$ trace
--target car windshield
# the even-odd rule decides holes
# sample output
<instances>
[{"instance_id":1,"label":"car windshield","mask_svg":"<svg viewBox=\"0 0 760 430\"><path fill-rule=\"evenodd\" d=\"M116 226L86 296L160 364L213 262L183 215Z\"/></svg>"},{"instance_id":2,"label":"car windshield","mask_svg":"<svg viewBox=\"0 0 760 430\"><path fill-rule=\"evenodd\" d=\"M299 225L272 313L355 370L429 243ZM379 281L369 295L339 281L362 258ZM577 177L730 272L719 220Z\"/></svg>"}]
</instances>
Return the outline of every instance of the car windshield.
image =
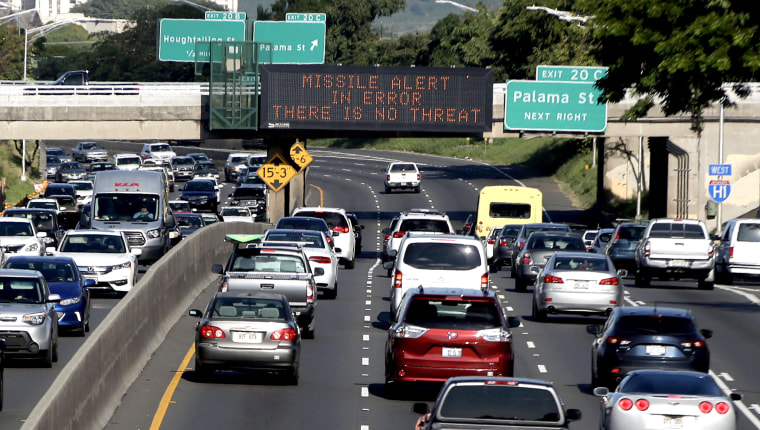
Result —
<instances>
[{"instance_id":1,"label":"car windshield","mask_svg":"<svg viewBox=\"0 0 760 430\"><path fill-rule=\"evenodd\" d=\"M94 219L100 221L149 221L156 220L156 214L158 214L158 205L159 199L157 195L152 194L120 193L98 193L93 202L93 207ZM147 209L142 212L142 208Z\"/></svg>"},{"instance_id":2,"label":"car windshield","mask_svg":"<svg viewBox=\"0 0 760 430\"><path fill-rule=\"evenodd\" d=\"M196 164L196 171L209 171L216 170L216 166L212 163L208 163L202 162Z\"/></svg>"},{"instance_id":3,"label":"car windshield","mask_svg":"<svg viewBox=\"0 0 760 430\"><path fill-rule=\"evenodd\" d=\"M702 375L692 375L664 372L657 372L655 373L641 373L630 375L621 386L618 391L628 393L655 393L660 394L665 393L671 395L704 396L725 396L718 386L713 382L712 377L706 374Z\"/></svg>"},{"instance_id":4,"label":"car windshield","mask_svg":"<svg viewBox=\"0 0 760 430\"><path fill-rule=\"evenodd\" d=\"M81 148L86 150L95 149L100 149L100 147L95 143L81 143Z\"/></svg>"},{"instance_id":5,"label":"car windshield","mask_svg":"<svg viewBox=\"0 0 760 430\"><path fill-rule=\"evenodd\" d=\"M478 251L477 245L463 244L451 242L415 242L408 245L403 253L403 262L412 267L417 269L436 270L446 270L461 271L474 269L482 265L481 255Z\"/></svg>"},{"instance_id":6,"label":"car windshield","mask_svg":"<svg viewBox=\"0 0 760 430\"><path fill-rule=\"evenodd\" d=\"M194 160L192 158L188 157L184 158L185 157L181 158L175 158L172 162L173 165L184 166L190 166L195 164Z\"/></svg>"},{"instance_id":7,"label":"car windshield","mask_svg":"<svg viewBox=\"0 0 760 430\"><path fill-rule=\"evenodd\" d=\"M59 157L55 156L47 156L46 158L46 162L49 164L59 164L61 163L61 159Z\"/></svg>"},{"instance_id":8,"label":"car windshield","mask_svg":"<svg viewBox=\"0 0 760 430\"><path fill-rule=\"evenodd\" d=\"M54 215L47 213L25 212L13 212L9 211L5 213L5 216L9 217L30 219L36 226L38 231L49 232L53 231L55 226L54 221L55 220Z\"/></svg>"},{"instance_id":9,"label":"car windshield","mask_svg":"<svg viewBox=\"0 0 760 430\"><path fill-rule=\"evenodd\" d=\"M44 259L31 261L10 259L7 263L5 267L9 269L34 270L41 272L48 283L55 282L73 282L77 280L75 268L71 263L43 261Z\"/></svg>"},{"instance_id":10,"label":"car windshield","mask_svg":"<svg viewBox=\"0 0 760 430\"><path fill-rule=\"evenodd\" d=\"M247 157L245 156L232 156L229 162L232 163L245 163L247 159Z\"/></svg>"},{"instance_id":11,"label":"car windshield","mask_svg":"<svg viewBox=\"0 0 760 430\"><path fill-rule=\"evenodd\" d=\"M181 230L194 230L200 228L204 225L204 221L202 217L198 216L187 216L175 215L175 219L178 226Z\"/></svg>"},{"instance_id":12,"label":"car windshield","mask_svg":"<svg viewBox=\"0 0 760 430\"><path fill-rule=\"evenodd\" d=\"M397 173L412 171L412 172L416 172L416 169L414 164L406 163L397 163L390 166L390 172Z\"/></svg>"},{"instance_id":13,"label":"car windshield","mask_svg":"<svg viewBox=\"0 0 760 430\"><path fill-rule=\"evenodd\" d=\"M35 199L28 201L27 208L34 208L49 209L58 210L58 201L42 201Z\"/></svg>"},{"instance_id":14,"label":"car windshield","mask_svg":"<svg viewBox=\"0 0 760 430\"><path fill-rule=\"evenodd\" d=\"M47 154L48 155L63 156L65 157L67 155L63 149L61 148L48 148L46 152Z\"/></svg>"},{"instance_id":15,"label":"car windshield","mask_svg":"<svg viewBox=\"0 0 760 430\"><path fill-rule=\"evenodd\" d=\"M501 328L503 324L495 302L491 301L445 300L418 297L413 299L409 304L403 320L406 323L427 328L447 328L465 330L478 330L496 328Z\"/></svg>"},{"instance_id":16,"label":"car windshield","mask_svg":"<svg viewBox=\"0 0 760 430\"><path fill-rule=\"evenodd\" d=\"M247 164L250 166L259 166L265 164L267 160L267 156L263 155L265 156L252 156L248 158Z\"/></svg>"},{"instance_id":17,"label":"car windshield","mask_svg":"<svg viewBox=\"0 0 760 430\"><path fill-rule=\"evenodd\" d=\"M671 317L656 315L638 315L634 316L625 316L620 319L615 326L616 333L647 334L664 334L677 335L696 334L696 329L693 323L690 319L677 317Z\"/></svg>"},{"instance_id":18,"label":"car windshield","mask_svg":"<svg viewBox=\"0 0 760 430\"><path fill-rule=\"evenodd\" d=\"M549 390L518 385L502 384L478 384L464 384L458 385L449 390L442 399L438 414L445 419L491 419L524 421L558 422L561 418L560 407L556 399Z\"/></svg>"},{"instance_id":19,"label":"car windshield","mask_svg":"<svg viewBox=\"0 0 760 430\"><path fill-rule=\"evenodd\" d=\"M281 301L270 299L251 297L217 297L210 308L210 313L212 318L222 318L259 319L271 321L287 321L285 304Z\"/></svg>"},{"instance_id":20,"label":"car windshield","mask_svg":"<svg viewBox=\"0 0 760 430\"><path fill-rule=\"evenodd\" d=\"M31 224L24 222L0 222L0 236L33 236L33 233Z\"/></svg>"},{"instance_id":21,"label":"car windshield","mask_svg":"<svg viewBox=\"0 0 760 430\"><path fill-rule=\"evenodd\" d=\"M38 279L34 278L25 278L5 277L0 279L0 286L3 288L0 291L0 302L36 303L41 303L42 294L42 287Z\"/></svg>"},{"instance_id":22,"label":"car windshield","mask_svg":"<svg viewBox=\"0 0 760 430\"><path fill-rule=\"evenodd\" d=\"M175 212L184 211L190 212L191 208L189 203L185 201L180 201L182 202L171 202L169 203L171 210Z\"/></svg>"},{"instance_id":23,"label":"car windshield","mask_svg":"<svg viewBox=\"0 0 760 430\"><path fill-rule=\"evenodd\" d=\"M214 191L213 183L209 181L190 181L185 184L184 190L189 191Z\"/></svg>"},{"instance_id":24,"label":"car windshield","mask_svg":"<svg viewBox=\"0 0 760 430\"><path fill-rule=\"evenodd\" d=\"M306 273L306 269L301 259L291 255L268 255L248 253L237 253L231 269L233 271L279 272L294 273Z\"/></svg>"},{"instance_id":25,"label":"car windshield","mask_svg":"<svg viewBox=\"0 0 760 430\"><path fill-rule=\"evenodd\" d=\"M80 190L85 191L93 190L93 183L89 182L71 182L71 186L72 184L76 190Z\"/></svg>"},{"instance_id":26,"label":"car windshield","mask_svg":"<svg viewBox=\"0 0 760 430\"><path fill-rule=\"evenodd\" d=\"M112 235L75 235L65 237L60 247L59 251L69 253L125 253L126 249L125 245L121 237Z\"/></svg>"},{"instance_id":27,"label":"car windshield","mask_svg":"<svg viewBox=\"0 0 760 430\"><path fill-rule=\"evenodd\" d=\"M321 235L302 232L270 232L265 236L265 241L274 241L297 242L308 248L325 248Z\"/></svg>"}]
</instances>

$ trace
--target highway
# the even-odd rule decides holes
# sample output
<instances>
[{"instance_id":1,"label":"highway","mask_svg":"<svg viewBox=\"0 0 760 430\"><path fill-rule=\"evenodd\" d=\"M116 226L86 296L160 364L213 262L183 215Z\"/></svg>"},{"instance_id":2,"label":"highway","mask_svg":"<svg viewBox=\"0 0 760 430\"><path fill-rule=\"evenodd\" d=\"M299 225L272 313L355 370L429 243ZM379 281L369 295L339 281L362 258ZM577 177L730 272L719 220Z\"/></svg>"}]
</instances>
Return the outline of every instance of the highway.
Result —
<instances>
[{"instance_id":1,"label":"highway","mask_svg":"<svg viewBox=\"0 0 760 430\"><path fill-rule=\"evenodd\" d=\"M380 232L399 211L428 206L449 213L456 228L475 209L478 190L487 185L519 183L543 189L546 217L559 222L578 222L580 214L550 178L536 177L516 166L498 168L473 161L407 153L360 150L329 150L309 148L315 159L308 175L309 183L323 191L324 206L343 207L358 214L363 226L363 251L353 270L340 270L340 291L337 299L318 301L316 339L303 341L300 385L282 387L275 378L237 373L220 373L210 382L198 383L193 376L192 348L196 319L182 316L122 400L106 429L190 428L320 428L370 430L412 428L417 417L410 412L413 401L434 401L437 387L422 387L399 398L388 399L383 392L384 352L389 305L388 292L390 281L378 260L382 238ZM757 315L760 310L760 287L748 284L732 287L716 286L715 291L699 291L689 282L654 283L649 290L636 289L631 278L626 280L626 305L654 304L690 308L695 314L700 328L712 329L716 335L708 341L712 354L712 372L727 388L741 392L738 430L760 429L760 393L756 388L754 358L760 356L760 348L755 344ZM545 324L530 320L531 294L516 293L507 269L490 275L492 287L498 293L506 313L520 317L523 325L513 330L516 375L554 381L568 408L581 408L584 418L570 427L574 429L598 429L599 399L590 393L590 349L592 337L585 331L585 325L604 322L602 318L553 317ZM5 407L0 416L0 429L17 428L66 361L71 359L84 339L68 337L61 340L61 360L51 369L30 368L20 365L6 370ZM381 171L388 161L416 161L423 172L422 193L384 194ZM100 298L93 303L94 329L118 299ZM192 307L202 309L217 286L212 282L195 301ZM319 204L320 192L315 188L307 204Z\"/></svg>"}]
</instances>

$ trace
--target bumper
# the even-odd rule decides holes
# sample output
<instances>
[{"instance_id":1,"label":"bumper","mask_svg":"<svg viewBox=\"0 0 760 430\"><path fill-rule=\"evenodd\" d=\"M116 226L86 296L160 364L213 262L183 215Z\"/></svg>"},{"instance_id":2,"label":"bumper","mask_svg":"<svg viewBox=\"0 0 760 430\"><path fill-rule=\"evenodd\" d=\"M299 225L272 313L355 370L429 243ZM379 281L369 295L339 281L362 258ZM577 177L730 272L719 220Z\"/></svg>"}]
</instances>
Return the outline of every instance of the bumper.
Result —
<instances>
[{"instance_id":1,"label":"bumper","mask_svg":"<svg viewBox=\"0 0 760 430\"><path fill-rule=\"evenodd\" d=\"M508 249L500 247L497 250L495 257L497 262L504 264L512 264L512 260L513 254L512 249Z\"/></svg>"},{"instance_id":2,"label":"bumper","mask_svg":"<svg viewBox=\"0 0 760 430\"><path fill-rule=\"evenodd\" d=\"M731 274L737 275L756 276L760 276L760 266L752 265L738 265L728 264L728 272Z\"/></svg>"},{"instance_id":3,"label":"bumper","mask_svg":"<svg viewBox=\"0 0 760 430\"><path fill-rule=\"evenodd\" d=\"M119 269L103 274L95 272L85 271L81 271L81 275L86 279L93 279L97 284L92 286L89 289L118 291L125 292L131 290L134 285L133 282L134 277L131 269Z\"/></svg>"},{"instance_id":4,"label":"bumper","mask_svg":"<svg viewBox=\"0 0 760 430\"><path fill-rule=\"evenodd\" d=\"M412 182L392 182L390 183L386 182L384 186L390 189L412 189L416 188L420 186L420 182L418 181L414 181Z\"/></svg>"},{"instance_id":5,"label":"bumper","mask_svg":"<svg viewBox=\"0 0 760 430\"><path fill-rule=\"evenodd\" d=\"M193 178L194 171L173 171L173 173L175 180L188 180Z\"/></svg>"},{"instance_id":6,"label":"bumper","mask_svg":"<svg viewBox=\"0 0 760 430\"><path fill-rule=\"evenodd\" d=\"M84 326L85 313L86 309L86 302L83 298L80 303L75 305L60 306L59 304L56 305L56 309L58 317L58 324L59 328L80 328Z\"/></svg>"},{"instance_id":7,"label":"bumper","mask_svg":"<svg viewBox=\"0 0 760 430\"><path fill-rule=\"evenodd\" d=\"M500 361L494 362L483 361L464 363L455 363L456 359L452 359L451 365L444 363L436 363L437 365L431 365L428 361L423 364L422 360L416 363L406 361L402 359L395 359L393 362L392 375L389 375L394 382L444 382L451 377L460 376L503 376L508 377L513 375L513 360L509 357L505 357L505 359Z\"/></svg>"},{"instance_id":8,"label":"bumper","mask_svg":"<svg viewBox=\"0 0 760 430\"><path fill-rule=\"evenodd\" d=\"M608 362L599 362L598 376L604 379L618 381L628 373L634 370L652 369L669 370L689 370L707 373L709 370L709 359L694 358L683 360L670 360L666 361L660 360L632 359L626 359L621 361L615 360Z\"/></svg>"},{"instance_id":9,"label":"bumper","mask_svg":"<svg viewBox=\"0 0 760 430\"><path fill-rule=\"evenodd\" d=\"M105 162L108 158L107 154L84 154L83 159L87 162L96 162L100 161Z\"/></svg>"},{"instance_id":10,"label":"bumper","mask_svg":"<svg viewBox=\"0 0 760 430\"><path fill-rule=\"evenodd\" d=\"M280 347L273 349L223 348L211 343L197 343L196 348L196 357L201 364L220 369L265 370L286 370L298 366L299 358L299 346L295 345Z\"/></svg>"},{"instance_id":11,"label":"bumper","mask_svg":"<svg viewBox=\"0 0 760 430\"><path fill-rule=\"evenodd\" d=\"M296 319L297 325L303 329L307 329L311 326L314 319L314 305L304 307L291 307Z\"/></svg>"},{"instance_id":12,"label":"bumper","mask_svg":"<svg viewBox=\"0 0 760 430\"><path fill-rule=\"evenodd\" d=\"M576 313L583 314L594 313L605 314L613 308L622 305L621 300L617 293L597 293L549 292L538 294L538 300L537 305L539 310L546 310L550 313Z\"/></svg>"},{"instance_id":13,"label":"bumper","mask_svg":"<svg viewBox=\"0 0 760 430\"><path fill-rule=\"evenodd\" d=\"M652 276L665 275L676 278L688 278L701 279L707 277L709 273L714 267L714 260L694 260L646 259L637 263L638 270L644 270L648 276Z\"/></svg>"},{"instance_id":14,"label":"bumper","mask_svg":"<svg viewBox=\"0 0 760 430\"><path fill-rule=\"evenodd\" d=\"M38 356L41 351L46 351L50 349L52 342L50 335L51 331L50 322L49 320L38 326L12 327L4 326L0 332L0 339L4 339L6 344L5 354L11 356L19 356L34 357Z\"/></svg>"}]
</instances>

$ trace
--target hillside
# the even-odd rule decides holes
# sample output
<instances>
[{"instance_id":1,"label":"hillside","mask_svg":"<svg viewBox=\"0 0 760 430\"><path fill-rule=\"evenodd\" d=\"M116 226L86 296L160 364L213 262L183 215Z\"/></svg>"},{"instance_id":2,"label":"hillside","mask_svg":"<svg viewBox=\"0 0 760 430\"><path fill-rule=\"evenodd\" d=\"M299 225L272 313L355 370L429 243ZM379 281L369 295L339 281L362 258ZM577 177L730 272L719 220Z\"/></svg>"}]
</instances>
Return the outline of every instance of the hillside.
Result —
<instances>
[{"instance_id":1,"label":"hillside","mask_svg":"<svg viewBox=\"0 0 760 430\"><path fill-rule=\"evenodd\" d=\"M450 4L439 4L432 0L406 0L406 7L404 11L382 19L376 22L377 31L380 31L382 21L383 37L388 37L390 31L395 37L408 33L429 31L437 21L452 13L460 13L464 10ZM267 8L275 1L271 0L239 0L239 10L247 12L249 19L255 19L257 5ZM484 3L494 10L498 9L502 4L502 0L483 0ZM458 3L472 7L476 6L477 0L457 0Z\"/></svg>"}]
</instances>

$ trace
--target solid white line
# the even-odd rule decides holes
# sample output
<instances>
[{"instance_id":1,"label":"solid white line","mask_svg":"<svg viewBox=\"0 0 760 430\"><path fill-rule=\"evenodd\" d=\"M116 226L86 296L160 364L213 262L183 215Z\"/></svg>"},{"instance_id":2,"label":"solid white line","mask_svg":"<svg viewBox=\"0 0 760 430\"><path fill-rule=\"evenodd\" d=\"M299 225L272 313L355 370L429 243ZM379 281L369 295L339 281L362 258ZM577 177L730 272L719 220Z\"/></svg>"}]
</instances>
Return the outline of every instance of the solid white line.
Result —
<instances>
[{"instance_id":1,"label":"solid white line","mask_svg":"<svg viewBox=\"0 0 760 430\"><path fill-rule=\"evenodd\" d=\"M747 418L755 427L756 429L760 429L760 421L747 407L744 403L739 400L734 401L734 403L737 407ZM713 378L726 395L728 395L733 391L710 369L709 373Z\"/></svg>"},{"instance_id":2,"label":"solid white line","mask_svg":"<svg viewBox=\"0 0 760 430\"><path fill-rule=\"evenodd\" d=\"M740 291L736 289L719 285L715 285L716 288L735 293L742 296L746 298L751 302L756 305L760 305L760 298L753 294L748 293L744 291Z\"/></svg>"}]
</instances>

